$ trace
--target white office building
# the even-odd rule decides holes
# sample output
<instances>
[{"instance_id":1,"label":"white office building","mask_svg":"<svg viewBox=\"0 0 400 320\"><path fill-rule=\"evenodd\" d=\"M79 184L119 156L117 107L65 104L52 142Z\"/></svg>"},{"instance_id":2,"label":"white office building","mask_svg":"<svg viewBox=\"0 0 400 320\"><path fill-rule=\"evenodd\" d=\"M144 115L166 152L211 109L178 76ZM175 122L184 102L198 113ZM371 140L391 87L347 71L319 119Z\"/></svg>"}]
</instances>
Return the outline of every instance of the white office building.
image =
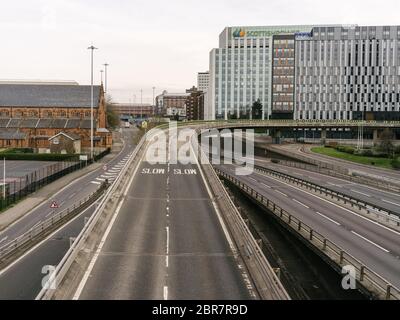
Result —
<instances>
[{"instance_id":1,"label":"white office building","mask_svg":"<svg viewBox=\"0 0 400 320\"><path fill-rule=\"evenodd\" d=\"M225 119L249 116L253 103L259 99L262 105L262 118L268 118L272 113L272 87L274 44L284 47L280 51L294 51L294 36L297 34L310 33L313 26L291 26L245 27L225 27L219 38L219 47L212 50L210 56L209 112L206 112L210 119ZM289 69L294 68L294 57L285 57L285 68ZM292 37L280 40L279 36L289 35ZM293 105L289 105L287 109L293 109Z\"/></svg>"}]
</instances>

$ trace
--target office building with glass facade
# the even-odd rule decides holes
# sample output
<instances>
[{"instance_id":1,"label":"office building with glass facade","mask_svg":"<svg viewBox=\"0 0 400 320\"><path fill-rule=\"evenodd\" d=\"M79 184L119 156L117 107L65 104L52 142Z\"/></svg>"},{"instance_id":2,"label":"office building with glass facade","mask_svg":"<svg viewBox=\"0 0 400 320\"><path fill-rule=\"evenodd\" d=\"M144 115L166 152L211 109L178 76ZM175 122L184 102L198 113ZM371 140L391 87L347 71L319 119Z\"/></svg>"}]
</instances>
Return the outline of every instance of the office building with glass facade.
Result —
<instances>
[{"instance_id":1,"label":"office building with glass facade","mask_svg":"<svg viewBox=\"0 0 400 320\"><path fill-rule=\"evenodd\" d=\"M348 120L356 119L377 120L400 120L400 26L341 26L336 27L314 27L311 37L296 42L296 93L294 119Z\"/></svg>"},{"instance_id":2,"label":"office building with glass facade","mask_svg":"<svg viewBox=\"0 0 400 320\"><path fill-rule=\"evenodd\" d=\"M330 25L328 26L285 26L263 27L229 27L224 29L220 36L219 48L213 49L210 54L210 76L208 110L207 114L209 119L252 118L252 104L259 99L262 105L262 119L298 119L347 120L355 119L400 120L399 108L400 104L400 27L396 26L365 27L353 25Z\"/></svg>"},{"instance_id":3,"label":"office building with glass facade","mask_svg":"<svg viewBox=\"0 0 400 320\"><path fill-rule=\"evenodd\" d=\"M272 26L270 27L228 27L224 29L219 38L219 48L213 49L210 53L210 68L208 114L210 119L223 119L251 117L251 109L254 102L258 100L262 103L262 113L261 118L278 117L292 117L294 100L294 40L296 35L312 32L312 26ZM272 85L273 76L276 80L276 85Z\"/></svg>"}]
</instances>

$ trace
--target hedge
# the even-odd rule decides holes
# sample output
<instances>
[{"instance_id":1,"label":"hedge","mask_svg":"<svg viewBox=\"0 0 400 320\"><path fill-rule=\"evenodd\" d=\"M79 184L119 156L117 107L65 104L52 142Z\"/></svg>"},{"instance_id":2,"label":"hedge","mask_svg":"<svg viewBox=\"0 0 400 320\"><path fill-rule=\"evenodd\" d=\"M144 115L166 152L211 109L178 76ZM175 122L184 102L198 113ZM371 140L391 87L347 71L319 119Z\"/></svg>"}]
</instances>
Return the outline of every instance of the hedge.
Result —
<instances>
[{"instance_id":1,"label":"hedge","mask_svg":"<svg viewBox=\"0 0 400 320\"><path fill-rule=\"evenodd\" d=\"M400 161L397 157L396 159L393 159L391 163L392 167L395 169L400 169Z\"/></svg>"},{"instance_id":2,"label":"hedge","mask_svg":"<svg viewBox=\"0 0 400 320\"><path fill-rule=\"evenodd\" d=\"M350 146L337 146L336 149L341 152L344 152L350 154L354 154L355 152L355 148Z\"/></svg>"}]
</instances>

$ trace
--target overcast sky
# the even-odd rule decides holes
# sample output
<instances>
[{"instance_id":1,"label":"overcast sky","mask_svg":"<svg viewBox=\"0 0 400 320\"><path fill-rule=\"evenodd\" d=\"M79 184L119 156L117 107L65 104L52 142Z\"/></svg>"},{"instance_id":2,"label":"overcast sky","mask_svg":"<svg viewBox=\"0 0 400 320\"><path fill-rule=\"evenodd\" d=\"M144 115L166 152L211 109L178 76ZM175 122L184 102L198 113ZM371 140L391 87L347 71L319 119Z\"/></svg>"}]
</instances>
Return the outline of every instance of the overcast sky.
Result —
<instances>
[{"instance_id":1,"label":"overcast sky","mask_svg":"<svg viewBox=\"0 0 400 320\"><path fill-rule=\"evenodd\" d=\"M136 97L136 102L140 102L140 89L143 88L144 102L151 102L153 85L158 93L165 89L177 92L196 84L196 72L208 70L209 51L218 45L218 36L225 26L238 25L331 24L388 25L399 24L400 1L396 0L341 0L331 1L299 0L295 1L281 0L152 0L21 0L3 1L0 11L1 38L0 57L0 79L46 79L75 80L82 84L90 84L90 64L88 47L92 43L100 49L95 54L95 80L99 84L101 63L109 62L109 91L117 102L128 102Z\"/></svg>"}]
</instances>

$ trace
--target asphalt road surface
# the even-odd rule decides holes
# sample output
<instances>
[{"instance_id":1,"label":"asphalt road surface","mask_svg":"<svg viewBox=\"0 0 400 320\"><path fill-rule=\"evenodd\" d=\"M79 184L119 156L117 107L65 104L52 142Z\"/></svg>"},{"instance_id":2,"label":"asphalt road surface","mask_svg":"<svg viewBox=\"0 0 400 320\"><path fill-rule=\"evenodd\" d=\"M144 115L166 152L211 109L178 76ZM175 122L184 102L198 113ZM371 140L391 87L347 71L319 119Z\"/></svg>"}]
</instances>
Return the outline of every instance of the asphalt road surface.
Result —
<instances>
[{"instance_id":1,"label":"asphalt road surface","mask_svg":"<svg viewBox=\"0 0 400 320\"><path fill-rule=\"evenodd\" d=\"M112 182L118 174L121 169L125 164L134 147L132 143L132 138L133 130L123 130L122 138L127 142L120 153L107 164L107 170L100 168L76 180L59 191L56 194L39 206L7 228L0 232L0 248L21 235L44 220L49 218L56 213L74 205L88 196L99 188L100 184L107 179ZM51 209L50 207L53 200L59 205L59 209Z\"/></svg>"},{"instance_id":2,"label":"asphalt road surface","mask_svg":"<svg viewBox=\"0 0 400 320\"><path fill-rule=\"evenodd\" d=\"M315 153L310 150L313 146L305 145L289 144L287 145L273 145L276 147L284 149L300 155L306 156L322 161L331 163L335 165L345 167L354 171L358 171L366 173L371 175L383 177L386 179L396 181L399 183L400 179L400 172L393 170L381 168L360 164L345 160L327 156ZM304 151L302 151L302 147L305 147Z\"/></svg>"},{"instance_id":3,"label":"asphalt road surface","mask_svg":"<svg viewBox=\"0 0 400 320\"><path fill-rule=\"evenodd\" d=\"M94 210L94 205L93 205L76 217L66 225L54 233L39 245L35 247L5 269L0 271L0 299L34 299L42 288L42 279L47 275L42 272L43 267L48 265L55 266L59 263L69 248L70 244L70 238L76 237L83 228L85 219L90 217ZM69 206L85 197L96 189L102 181L96 180L108 172L113 173L108 179L112 180L114 176L113 168L119 172L121 167L125 164L128 155L133 151L134 147L132 140L133 130L124 130L122 135L125 142L123 149L118 155L107 164L108 170L105 172L102 167L65 187L56 198L66 202L60 210ZM45 213L49 211L50 200L45 203L34 210L9 228L0 234L0 240L3 239L2 246L15 237L47 217Z\"/></svg>"},{"instance_id":4,"label":"asphalt road surface","mask_svg":"<svg viewBox=\"0 0 400 320\"><path fill-rule=\"evenodd\" d=\"M277 179L255 172L248 176L237 176L237 178L268 198L341 247L346 251L361 261L371 269L399 288L400 284L400 233L369 220L339 206L310 194L296 187L283 182ZM221 165L216 167L230 174L234 174L235 165Z\"/></svg>"},{"instance_id":5,"label":"asphalt road surface","mask_svg":"<svg viewBox=\"0 0 400 320\"><path fill-rule=\"evenodd\" d=\"M272 163L272 162L260 158L256 158L255 164L265 167L308 181L309 181L321 186L326 187L332 190L343 193L354 198L365 201L396 213L400 216L400 195L395 193L356 183L341 179L305 170Z\"/></svg>"},{"instance_id":6,"label":"asphalt road surface","mask_svg":"<svg viewBox=\"0 0 400 320\"><path fill-rule=\"evenodd\" d=\"M117 217L96 260L93 269L89 269L90 276L82 281L74 298L85 299L205 299L249 299L253 297L244 276L225 236L197 166L193 165L176 165L162 164L153 166L144 161L140 165Z\"/></svg>"}]
</instances>

